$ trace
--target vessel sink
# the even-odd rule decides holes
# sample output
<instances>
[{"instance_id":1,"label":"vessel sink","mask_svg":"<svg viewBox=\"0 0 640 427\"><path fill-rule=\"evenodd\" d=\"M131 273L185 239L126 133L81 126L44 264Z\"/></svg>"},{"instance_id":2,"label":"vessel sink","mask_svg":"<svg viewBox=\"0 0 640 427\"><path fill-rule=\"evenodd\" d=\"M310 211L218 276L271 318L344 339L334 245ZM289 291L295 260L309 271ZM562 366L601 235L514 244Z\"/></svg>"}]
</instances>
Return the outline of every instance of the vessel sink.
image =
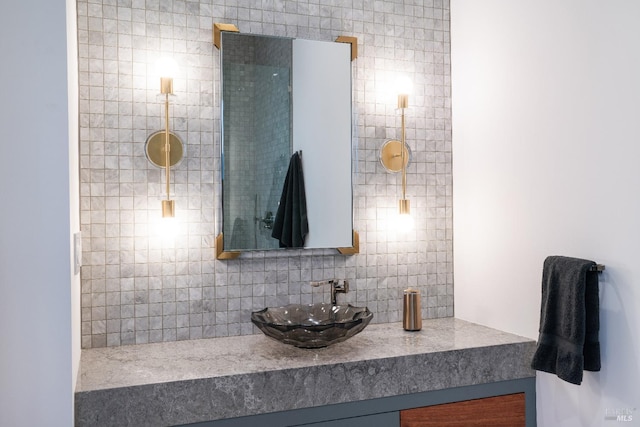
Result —
<instances>
[{"instance_id":1,"label":"vessel sink","mask_svg":"<svg viewBox=\"0 0 640 427\"><path fill-rule=\"evenodd\" d=\"M326 303L320 303L309 305L293 304L281 307L267 308L252 313L251 320L265 335L281 342L301 348L320 348L344 341L362 331L371 321L373 314L368 308L349 305L334 305Z\"/></svg>"}]
</instances>

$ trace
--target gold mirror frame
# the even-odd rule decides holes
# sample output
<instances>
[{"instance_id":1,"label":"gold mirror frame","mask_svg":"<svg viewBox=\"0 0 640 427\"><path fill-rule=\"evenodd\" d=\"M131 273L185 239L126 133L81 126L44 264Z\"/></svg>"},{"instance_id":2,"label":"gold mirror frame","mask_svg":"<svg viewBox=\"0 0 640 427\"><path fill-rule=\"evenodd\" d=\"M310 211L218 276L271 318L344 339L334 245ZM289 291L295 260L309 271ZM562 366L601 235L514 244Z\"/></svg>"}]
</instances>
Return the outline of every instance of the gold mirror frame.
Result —
<instances>
[{"instance_id":1,"label":"gold mirror frame","mask_svg":"<svg viewBox=\"0 0 640 427\"><path fill-rule=\"evenodd\" d=\"M221 260L229 260L238 258L243 252L237 251L224 251L224 240L223 233L221 233L216 237L215 246L216 259ZM359 243L359 233L353 229L353 247L347 247L335 248L339 253L343 255L351 255L358 254L360 246Z\"/></svg>"}]
</instances>

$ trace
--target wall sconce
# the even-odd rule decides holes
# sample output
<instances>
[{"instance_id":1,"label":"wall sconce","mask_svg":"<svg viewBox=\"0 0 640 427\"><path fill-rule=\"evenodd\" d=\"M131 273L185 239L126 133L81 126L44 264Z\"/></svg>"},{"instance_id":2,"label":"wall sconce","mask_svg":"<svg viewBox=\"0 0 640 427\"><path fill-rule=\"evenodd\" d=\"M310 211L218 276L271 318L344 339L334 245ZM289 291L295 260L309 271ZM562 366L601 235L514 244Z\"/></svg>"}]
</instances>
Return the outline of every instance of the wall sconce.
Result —
<instances>
[{"instance_id":1,"label":"wall sconce","mask_svg":"<svg viewBox=\"0 0 640 427\"><path fill-rule=\"evenodd\" d=\"M401 111L401 140L387 140L381 148L380 155L380 161L384 168L389 172L394 173L401 172L402 182L402 196L399 202L399 217L400 221L408 224L401 224L405 229L407 225L411 223L410 210L410 201L406 197L406 169L408 165L410 157L410 151L405 139L405 133L406 129L405 120L405 109L408 108L408 100L409 96L408 81L405 81L401 88L399 88L398 101L398 107Z\"/></svg>"},{"instance_id":2,"label":"wall sconce","mask_svg":"<svg viewBox=\"0 0 640 427\"><path fill-rule=\"evenodd\" d=\"M176 165L182 160L184 152L184 146L180 138L174 133L169 130L169 95L173 95L173 77L177 68L176 63L170 59L163 59L157 64L160 74L160 92L165 98L164 104L165 128L150 135L146 142L145 150L147 158L153 165L165 169L166 191L166 199L162 200L162 218L173 218L175 215L175 201L170 199L170 168Z\"/></svg>"}]
</instances>

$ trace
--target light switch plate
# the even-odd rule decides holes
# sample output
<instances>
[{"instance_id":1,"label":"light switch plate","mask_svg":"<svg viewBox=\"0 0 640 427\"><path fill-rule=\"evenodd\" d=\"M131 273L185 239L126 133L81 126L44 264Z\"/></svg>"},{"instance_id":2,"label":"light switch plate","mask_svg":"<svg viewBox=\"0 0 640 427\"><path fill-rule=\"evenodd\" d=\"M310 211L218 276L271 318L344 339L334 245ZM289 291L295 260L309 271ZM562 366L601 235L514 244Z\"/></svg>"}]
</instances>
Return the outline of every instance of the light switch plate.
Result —
<instances>
[{"instance_id":1,"label":"light switch plate","mask_svg":"<svg viewBox=\"0 0 640 427\"><path fill-rule=\"evenodd\" d=\"M80 269L82 265L82 245L81 232L76 232L78 233L74 233L74 274L80 274Z\"/></svg>"}]
</instances>

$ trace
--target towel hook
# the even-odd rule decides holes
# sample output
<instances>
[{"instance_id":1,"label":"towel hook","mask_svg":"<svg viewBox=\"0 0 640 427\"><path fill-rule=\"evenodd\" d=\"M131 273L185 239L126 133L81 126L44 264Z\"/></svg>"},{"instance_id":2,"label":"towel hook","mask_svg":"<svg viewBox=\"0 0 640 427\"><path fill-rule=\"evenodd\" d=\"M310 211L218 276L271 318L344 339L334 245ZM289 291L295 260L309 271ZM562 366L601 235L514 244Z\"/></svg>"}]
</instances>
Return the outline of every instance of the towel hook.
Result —
<instances>
[{"instance_id":1,"label":"towel hook","mask_svg":"<svg viewBox=\"0 0 640 427\"><path fill-rule=\"evenodd\" d=\"M593 272L597 272L599 273L604 271L605 269L605 265L603 264L597 264L593 266L592 266L589 271Z\"/></svg>"}]
</instances>

